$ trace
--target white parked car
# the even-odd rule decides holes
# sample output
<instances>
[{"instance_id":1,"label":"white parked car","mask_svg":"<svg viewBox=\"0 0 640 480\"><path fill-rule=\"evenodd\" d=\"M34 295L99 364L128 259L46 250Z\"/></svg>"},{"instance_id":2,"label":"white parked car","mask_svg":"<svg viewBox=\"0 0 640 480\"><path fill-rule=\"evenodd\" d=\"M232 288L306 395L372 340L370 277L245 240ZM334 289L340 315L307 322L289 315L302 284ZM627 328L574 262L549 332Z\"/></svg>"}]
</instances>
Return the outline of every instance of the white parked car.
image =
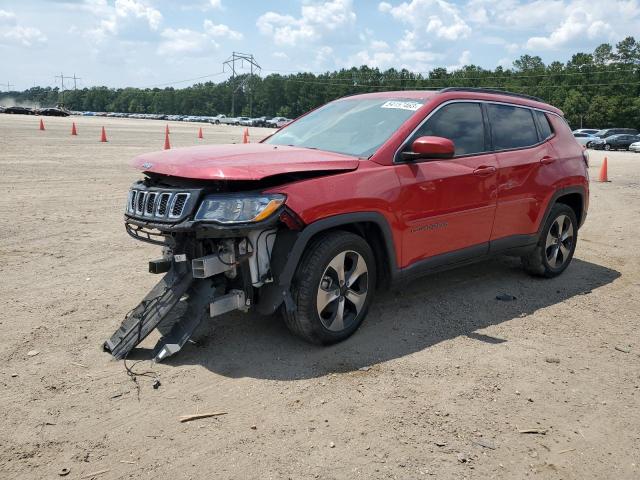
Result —
<instances>
[{"instance_id":1,"label":"white parked car","mask_svg":"<svg viewBox=\"0 0 640 480\"><path fill-rule=\"evenodd\" d=\"M629 151L640 153L640 140L639 142L635 142L630 145L629 147Z\"/></svg>"}]
</instances>

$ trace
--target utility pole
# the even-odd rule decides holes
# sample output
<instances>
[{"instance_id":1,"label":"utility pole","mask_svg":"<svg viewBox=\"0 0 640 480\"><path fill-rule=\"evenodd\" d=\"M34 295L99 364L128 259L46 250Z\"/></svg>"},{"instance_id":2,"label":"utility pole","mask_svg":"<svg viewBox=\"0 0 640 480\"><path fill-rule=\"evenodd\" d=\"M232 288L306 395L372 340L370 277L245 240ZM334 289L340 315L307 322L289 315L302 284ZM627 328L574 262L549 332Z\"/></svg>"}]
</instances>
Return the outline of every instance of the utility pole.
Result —
<instances>
[{"instance_id":1,"label":"utility pole","mask_svg":"<svg viewBox=\"0 0 640 480\"><path fill-rule=\"evenodd\" d=\"M10 84L8 81L6 84L7 89L7 93L8 92L12 90L10 89L16 85Z\"/></svg>"},{"instance_id":2,"label":"utility pole","mask_svg":"<svg viewBox=\"0 0 640 480\"><path fill-rule=\"evenodd\" d=\"M66 76L62 73L58 76L55 76L55 79L60 79L61 83L61 105L64 106L64 93L65 89L64 82L65 79L73 79L74 83L74 90L76 90L77 85L76 81L82 79L80 78L75 76L75 72L73 76L74 77Z\"/></svg>"},{"instance_id":3,"label":"utility pole","mask_svg":"<svg viewBox=\"0 0 640 480\"><path fill-rule=\"evenodd\" d=\"M248 54L237 52L232 52L232 56L227 59L223 64L223 72L225 72L228 67L231 71L232 104L231 116L235 118L235 100L236 92L242 88L247 87L249 94L249 115L252 115L252 83L254 72L260 72L261 68L252 54ZM245 60L249 64L250 68L249 78L243 78L239 85L236 87L236 77L238 68L236 64L240 64L240 68L244 67Z\"/></svg>"}]
</instances>

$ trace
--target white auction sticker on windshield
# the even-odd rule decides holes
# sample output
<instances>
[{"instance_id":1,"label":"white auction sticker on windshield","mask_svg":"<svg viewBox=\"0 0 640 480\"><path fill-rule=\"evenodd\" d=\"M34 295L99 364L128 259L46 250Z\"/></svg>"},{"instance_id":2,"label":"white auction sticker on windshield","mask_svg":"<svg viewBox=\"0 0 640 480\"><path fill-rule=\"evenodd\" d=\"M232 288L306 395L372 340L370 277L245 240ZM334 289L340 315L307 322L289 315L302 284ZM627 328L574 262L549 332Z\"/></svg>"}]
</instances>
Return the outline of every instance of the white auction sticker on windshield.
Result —
<instances>
[{"instance_id":1,"label":"white auction sticker on windshield","mask_svg":"<svg viewBox=\"0 0 640 480\"><path fill-rule=\"evenodd\" d=\"M418 102L404 101L395 101L391 100L384 103L380 108L399 109L414 111L417 111L423 104Z\"/></svg>"}]
</instances>

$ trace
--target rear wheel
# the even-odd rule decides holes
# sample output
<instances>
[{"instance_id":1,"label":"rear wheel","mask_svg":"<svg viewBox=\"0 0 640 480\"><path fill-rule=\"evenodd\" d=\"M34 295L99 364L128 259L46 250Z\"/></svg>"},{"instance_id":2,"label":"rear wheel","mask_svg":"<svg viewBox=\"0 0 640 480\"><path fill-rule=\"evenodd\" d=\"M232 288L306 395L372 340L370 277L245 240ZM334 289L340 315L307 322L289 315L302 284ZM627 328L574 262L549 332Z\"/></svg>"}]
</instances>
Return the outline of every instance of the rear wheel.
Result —
<instances>
[{"instance_id":1,"label":"rear wheel","mask_svg":"<svg viewBox=\"0 0 640 480\"><path fill-rule=\"evenodd\" d=\"M375 263L373 253L367 242L360 236L345 231L335 231L321 236L314 240L305 253L297 269L292 286L292 294L296 308L294 312L284 311L285 323L292 332L307 341L318 344L332 344L345 339L355 332L366 316L374 291L376 276Z\"/></svg>"},{"instance_id":2,"label":"rear wheel","mask_svg":"<svg viewBox=\"0 0 640 480\"><path fill-rule=\"evenodd\" d=\"M611 146L609 144L605 144L604 146L604 150L608 151L611 150Z\"/></svg>"},{"instance_id":3,"label":"rear wheel","mask_svg":"<svg viewBox=\"0 0 640 480\"><path fill-rule=\"evenodd\" d=\"M535 249L528 255L522 257L523 267L531 274L551 278L560 274L567 268L571 261L575 250L578 232L576 216L572 208L564 204L559 203L554 205L537 244Z\"/></svg>"}]
</instances>

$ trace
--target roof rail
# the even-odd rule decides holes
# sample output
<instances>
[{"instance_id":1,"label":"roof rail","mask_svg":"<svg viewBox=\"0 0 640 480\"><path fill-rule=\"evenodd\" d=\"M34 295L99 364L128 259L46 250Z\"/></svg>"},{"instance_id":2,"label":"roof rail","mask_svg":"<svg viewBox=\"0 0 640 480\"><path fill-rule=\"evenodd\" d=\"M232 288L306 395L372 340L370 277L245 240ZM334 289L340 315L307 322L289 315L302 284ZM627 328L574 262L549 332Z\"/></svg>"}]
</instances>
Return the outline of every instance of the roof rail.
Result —
<instances>
[{"instance_id":1,"label":"roof rail","mask_svg":"<svg viewBox=\"0 0 640 480\"><path fill-rule=\"evenodd\" d=\"M458 91L463 92L487 93L494 94L499 94L509 96L522 98L540 102L547 103L546 101L538 97L506 91L495 89L472 87L449 87L439 90L439 93L452 92Z\"/></svg>"}]
</instances>

